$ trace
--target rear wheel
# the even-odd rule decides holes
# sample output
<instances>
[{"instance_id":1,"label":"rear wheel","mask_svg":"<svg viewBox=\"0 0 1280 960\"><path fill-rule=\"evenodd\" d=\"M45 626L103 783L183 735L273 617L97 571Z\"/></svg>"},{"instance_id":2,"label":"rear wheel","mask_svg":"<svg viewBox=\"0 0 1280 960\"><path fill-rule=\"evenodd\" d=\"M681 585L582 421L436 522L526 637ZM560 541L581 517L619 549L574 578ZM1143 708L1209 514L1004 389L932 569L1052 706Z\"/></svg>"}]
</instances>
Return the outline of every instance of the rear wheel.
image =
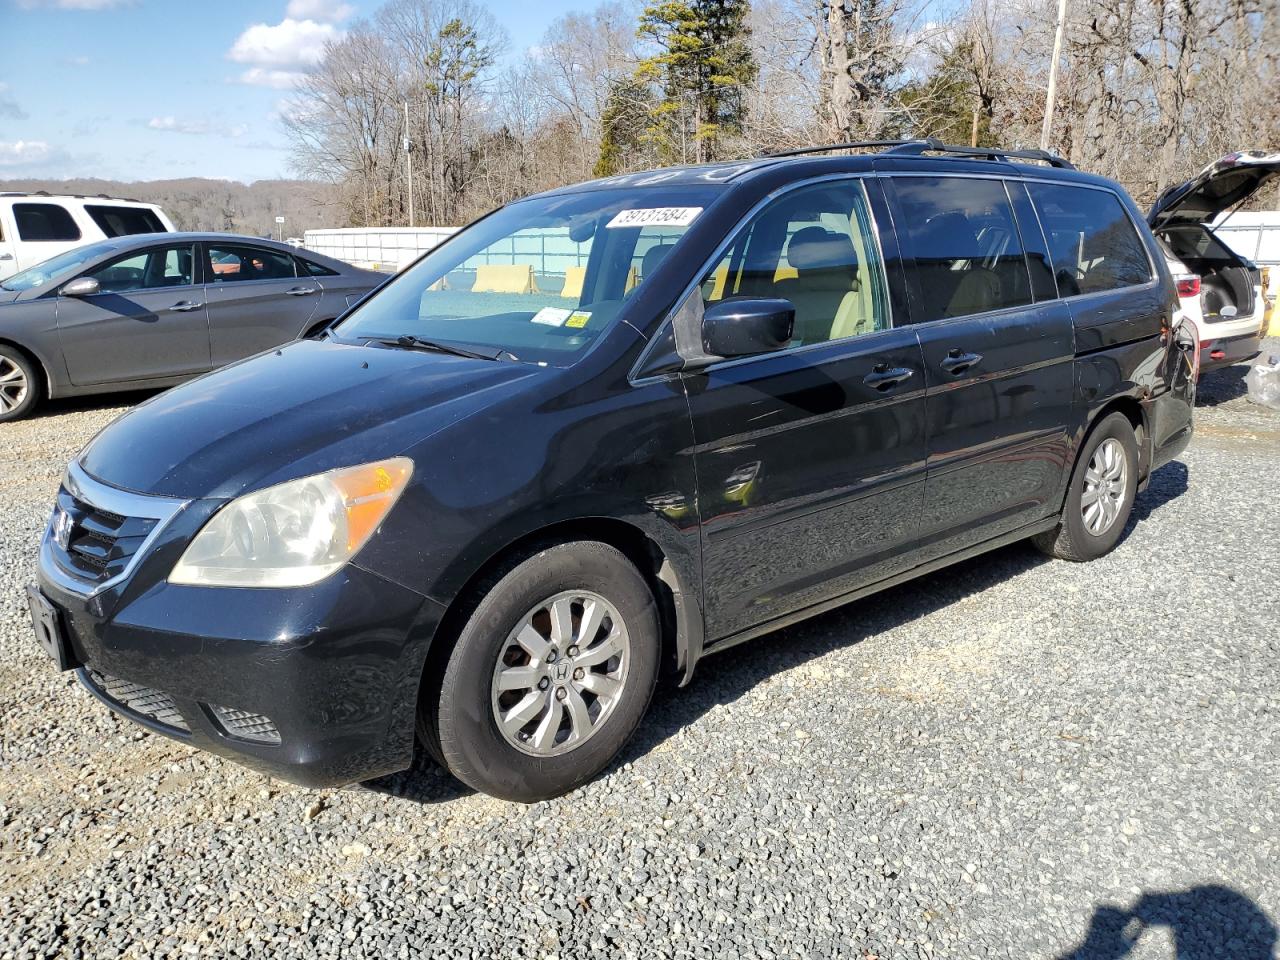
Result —
<instances>
[{"instance_id":1,"label":"rear wheel","mask_svg":"<svg viewBox=\"0 0 1280 960\"><path fill-rule=\"evenodd\" d=\"M452 774L476 789L506 799L531 802L565 793L594 776L612 760L633 732L648 705L656 680L659 655L659 619L654 599L645 580L620 551L600 542L576 542L550 547L514 566L490 586L461 632L439 682L438 694L424 697L418 731Z\"/></svg>"},{"instance_id":2,"label":"rear wheel","mask_svg":"<svg viewBox=\"0 0 1280 960\"><path fill-rule=\"evenodd\" d=\"M1059 524L1056 528L1034 538L1036 546L1049 555L1074 561L1086 561L1105 555L1118 543L1131 512L1137 489L1138 447L1132 424L1123 414L1113 413L1100 421L1085 442L1073 471Z\"/></svg>"},{"instance_id":3,"label":"rear wheel","mask_svg":"<svg viewBox=\"0 0 1280 960\"><path fill-rule=\"evenodd\" d=\"M0 344L0 422L19 419L29 414L39 402L41 382L35 366L27 356L13 347Z\"/></svg>"}]
</instances>

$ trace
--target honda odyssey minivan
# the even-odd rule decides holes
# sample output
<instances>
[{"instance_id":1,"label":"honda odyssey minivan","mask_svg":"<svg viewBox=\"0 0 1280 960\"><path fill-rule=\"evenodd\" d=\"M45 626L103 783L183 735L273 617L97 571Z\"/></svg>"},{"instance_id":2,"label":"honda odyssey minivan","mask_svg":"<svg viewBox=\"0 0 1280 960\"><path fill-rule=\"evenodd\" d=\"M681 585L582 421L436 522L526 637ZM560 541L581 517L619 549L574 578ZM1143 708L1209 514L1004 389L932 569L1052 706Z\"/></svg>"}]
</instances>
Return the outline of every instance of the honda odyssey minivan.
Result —
<instances>
[{"instance_id":1,"label":"honda odyssey minivan","mask_svg":"<svg viewBox=\"0 0 1280 960\"><path fill-rule=\"evenodd\" d=\"M1028 537L1054 557L1089 561L1114 548L1152 471L1182 451L1192 434L1191 342L1171 328L1178 295L1146 220L1120 188L1047 154L947 147L934 140L814 148L752 160L617 176L515 201L463 229L349 312L324 334L233 364L138 406L103 431L70 463L40 549L38 583L29 594L39 642L107 706L152 730L307 786L360 782L410 765L416 739L458 779L496 796L528 802L566 792L607 768L639 723L662 671L687 683L704 656L964 558Z\"/></svg>"}]
</instances>

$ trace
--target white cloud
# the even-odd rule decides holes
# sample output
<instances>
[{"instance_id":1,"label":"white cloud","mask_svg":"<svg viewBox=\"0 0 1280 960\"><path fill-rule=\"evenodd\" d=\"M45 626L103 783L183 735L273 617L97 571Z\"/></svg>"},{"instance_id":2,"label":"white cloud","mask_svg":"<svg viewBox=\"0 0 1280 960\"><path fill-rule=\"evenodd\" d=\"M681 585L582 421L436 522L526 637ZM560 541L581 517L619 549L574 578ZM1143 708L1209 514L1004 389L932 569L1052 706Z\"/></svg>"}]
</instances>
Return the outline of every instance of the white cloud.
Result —
<instances>
[{"instance_id":1,"label":"white cloud","mask_svg":"<svg viewBox=\"0 0 1280 960\"><path fill-rule=\"evenodd\" d=\"M19 120L27 119L28 115L20 106L12 94L10 86L6 83L0 81L0 118Z\"/></svg>"},{"instance_id":2,"label":"white cloud","mask_svg":"<svg viewBox=\"0 0 1280 960\"><path fill-rule=\"evenodd\" d=\"M301 72L260 67L251 67L240 74L236 82L249 85L270 87L276 89L292 89L305 74Z\"/></svg>"},{"instance_id":3,"label":"white cloud","mask_svg":"<svg viewBox=\"0 0 1280 960\"><path fill-rule=\"evenodd\" d=\"M205 135L212 134L235 138L245 135L248 131L247 125L241 124L229 126L212 123L206 120L182 120L171 116L153 117L147 123L148 128L158 131L192 135Z\"/></svg>"},{"instance_id":4,"label":"white cloud","mask_svg":"<svg viewBox=\"0 0 1280 960\"><path fill-rule=\"evenodd\" d=\"M43 141L29 141L20 140L12 142L0 141L0 168L11 168L36 164L49 159L53 152L49 144Z\"/></svg>"},{"instance_id":5,"label":"white cloud","mask_svg":"<svg viewBox=\"0 0 1280 960\"><path fill-rule=\"evenodd\" d=\"M354 12L353 6L340 0L290 0L286 12L286 16L298 20L310 20L337 22L344 20Z\"/></svg>"},{"instance_id":6,"label":"white cloud","mask_svg":"<svg viewBox=\"0 0 1280 960\"><path fill-rule=\"evenodd\" d=\"M342 33L331 23L322 23L308 19L285 18L281 23L273 25L263 23L253 24L238 37L227 55L233 61L276 70L304 70L313 66L321 59L325 43L339 38Z\"/></svg>"},{"instance_id":7,"label":"white cloud","mask_svg":"<svg viewBox=\"0 0 1280 960\"><path fill-rule=\"evenodd\" d=\"M79 56L70 56L65 58L64 62L72 66L84 67L90 64L90 58L87 56L81 55Z\"/></svg>"}]
</instances>

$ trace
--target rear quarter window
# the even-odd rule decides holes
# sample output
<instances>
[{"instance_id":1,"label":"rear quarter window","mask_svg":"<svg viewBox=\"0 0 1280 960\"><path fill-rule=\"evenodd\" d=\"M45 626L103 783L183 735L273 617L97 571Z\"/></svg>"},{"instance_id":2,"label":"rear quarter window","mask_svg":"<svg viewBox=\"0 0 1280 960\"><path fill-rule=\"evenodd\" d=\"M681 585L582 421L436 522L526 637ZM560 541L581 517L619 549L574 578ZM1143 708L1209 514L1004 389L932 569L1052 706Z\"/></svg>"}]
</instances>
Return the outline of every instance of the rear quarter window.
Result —
<instances>
[{"instance_id":1,"label":"rear quarter window","mask_svg":"<svg viewBox=\"0 0 1280 960\"><path fill-rule=\"evenodd\" d=\"M326 276L335 276L339 275L337 271L301 257L296 257L300 267L299 275L307 275L319 277Z\"/></svg>"},{"instance_id":2,"label":"rear quarter window","mask_svg":"<svg viewBox=\"0 0 1280 960\"><path fill-rule=\"evenodd\" d=\"M110 205L86 205L85 210L107 237L148 233L166 232L166 228L154 211L143 207L130 207Z\"/></svg>"},{"instance_id":3,"label":"rear quarter window","mask_svg":"<svg viewBox=\"0 0 1280 960\"><path fill-rule=\"evenodd\" d=\"M1043 226L1060 295L1067 296L1096 293L1144 284L1152 279L1152 269L1146 248L1119 198L1111 191L1070 185L1029 182L1027 187Z\"/></svg>"},{"instance_id":4,"label":"rear quarter window","mask_svg":"<svg viewBox=\"0 0 1280 960\"><path fill-rule=\"evenodd\" d=\"M68 210L60 205L51 203L16 203L13 207L18 236L21 240L34 242L49 241L74 241L81 239L81 232Z\"/></svg>"}]
</instances>

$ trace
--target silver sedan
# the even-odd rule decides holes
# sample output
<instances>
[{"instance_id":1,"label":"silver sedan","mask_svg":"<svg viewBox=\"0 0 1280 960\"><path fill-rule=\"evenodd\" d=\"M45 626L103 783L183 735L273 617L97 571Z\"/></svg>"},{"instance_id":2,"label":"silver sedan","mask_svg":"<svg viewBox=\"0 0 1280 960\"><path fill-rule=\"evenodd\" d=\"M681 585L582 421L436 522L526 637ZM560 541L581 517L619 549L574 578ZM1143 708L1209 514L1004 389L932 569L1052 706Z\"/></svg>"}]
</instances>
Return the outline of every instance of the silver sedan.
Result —
<instances>
[{"instance_id":1,"label":"silver sedan","mask_svg":"<svg viewBox=\"0 0 1280 960\"><path fill-rule=\"evenodd\" d=\"M117 237L68 251L0 282L0 422L28 415L43 398L169 386L297 338L316 334L388 277L274 241L222 234L166 233Z\"/></svg>"}]
</instances>

